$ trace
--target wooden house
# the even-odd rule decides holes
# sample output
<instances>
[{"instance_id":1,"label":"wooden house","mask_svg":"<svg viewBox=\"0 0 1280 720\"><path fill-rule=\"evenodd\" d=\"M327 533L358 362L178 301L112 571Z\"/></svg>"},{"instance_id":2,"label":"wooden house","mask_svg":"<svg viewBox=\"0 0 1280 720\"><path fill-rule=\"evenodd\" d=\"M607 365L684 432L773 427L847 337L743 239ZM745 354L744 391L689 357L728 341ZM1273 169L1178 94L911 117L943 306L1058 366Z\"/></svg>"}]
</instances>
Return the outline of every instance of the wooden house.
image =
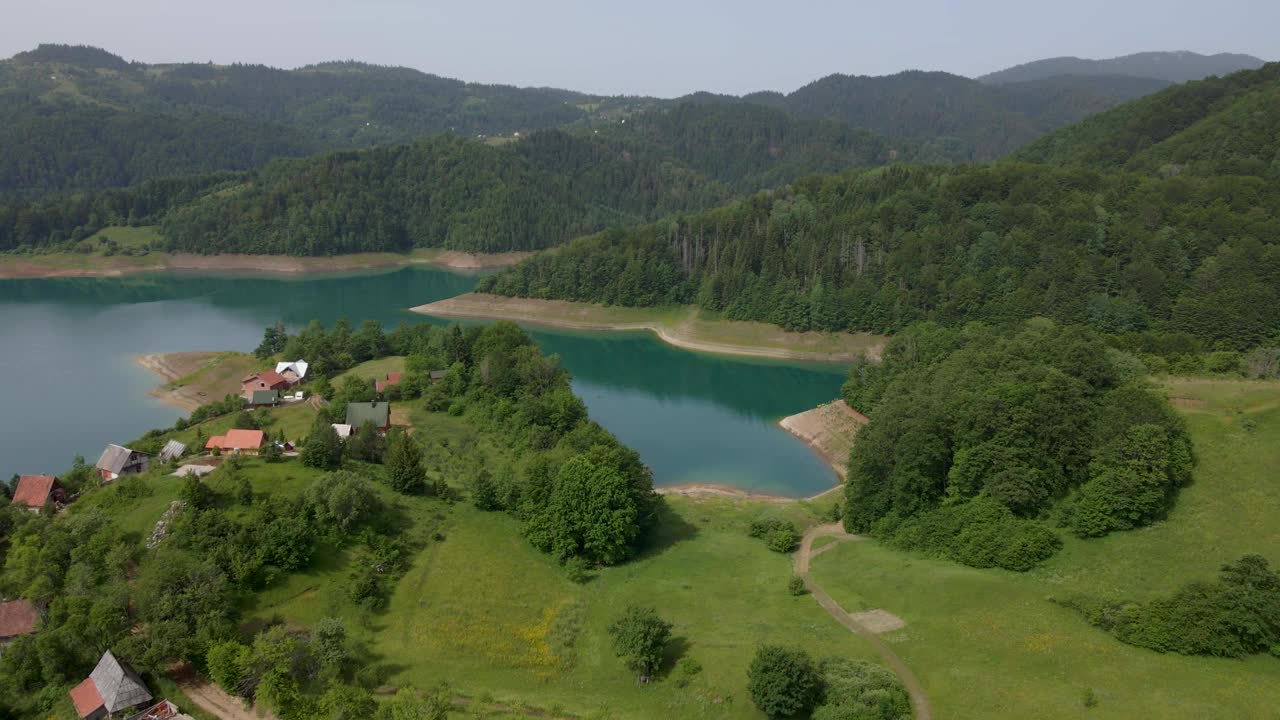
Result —
<instances>
[{"instance_id":1,"label":"wooden house","mask_svg":"<svg viewBox=\"0 0 1280 720\"><path fill-rule=\"evenodd\" d=\"M56 477L47 475L24 475L19 478L11 503L22 506L33 512L39 512L47 503L52 502L56 505L60 505L66 502L66 494L65 490Z\"/></svg>"},{"instance_id":2,"label":"wooden house","mask_svg":"<svg viewBox=\"0 0 1280 720\"><path fill-rule=\"evenodd\" d=\"M85 720L100 720L104 718L125 717L128 711L151 701L152 696L140 677L126 664L118 660L108 649L89 677L69 692L78 715Z\"/></svg>"},{"instance_id":3,"label":"wooden house","mask_svg":"<svg viewBox=\"0 0 1280 720\"><path fill-rule=\"evenodd\" d=\"M103 452L95 466L104 482L111 482L125 474L138 473L145 471L150 459L148 455L119 445L111 444Z\"/></svg>"},{"instance_id":4,"label":"wooden house","mask_svg":"<svg viewBox=\"0 0 1280 720\"><path fill-rule=\"evenodd\" d=\"M246 403L253 408L277 406L280 402L281 396L280 391L276 390L254 390Z\"/></svg>"},{"instance_id":5,"label":"wooden house","mask_svg":"<svg viewBox=\"0 0 1280 720\"><path fill-rule=\"evenodd\" d=\"M436 383L440 382L444 380L447 374L447 370L434 370L429 373L429 378L432 383Z\"/></svg>"}]
</instances>

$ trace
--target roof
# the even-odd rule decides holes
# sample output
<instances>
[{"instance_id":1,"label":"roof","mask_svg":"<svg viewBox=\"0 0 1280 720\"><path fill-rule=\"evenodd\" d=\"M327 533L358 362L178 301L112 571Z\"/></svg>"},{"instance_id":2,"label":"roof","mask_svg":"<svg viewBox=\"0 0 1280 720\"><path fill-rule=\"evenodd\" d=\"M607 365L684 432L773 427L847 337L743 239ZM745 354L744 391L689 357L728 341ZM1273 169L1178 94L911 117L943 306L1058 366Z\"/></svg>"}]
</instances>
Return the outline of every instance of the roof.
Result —
<instances>
[{"instance_id":1,"label":"roof","mask_svg":"<svg viewBox=\"0 0 1280 720\"><path fill-rule=\"evenodd\" d=\"M264 384L268 387L272 387L282 384L287 384L288 382L284 377L277 372L272 370L267 370L247 376L242 382L251 382L255 380Z\"/></svg>"},{"instance_id":2,"label":"roof","mask_svg":"<svg viewBox=\"0 0 1280 720\"><path fill-rule=\"evenodd\" d=\"M30 508L42 508L48 500L51 492L57 483L56 477L47 475L22 475L12 498L12 504L23 504Z\"/></svg>"},{"instance_id":3,"label":"roof","mask_svg":"<svg viewBox=\"0 0 1280 720\"><path fill-rule=\"evenodd\" d=\"M242 450L247 449L256 449L261 447L264 441L265 435L263 431L259 430L231 429L224 435L210 437L206 445L206 449Z\"/></svg>"},{"instance_id":4,"label":"roof","mask_svg":"<svg viewBox=\"0 0 1280 720\"><path fill-rule=\"evenodd\" d=\"M33 604L24 599L0 603L0 638L9 638L34 632L38 619L38 613Z\"/></svg>"},{"instance_id":5,"label":"roof","mask_svg":"<svg viewBox=\"0 0 1280 720\"><path fill-rule=\"evenodd\" d=\"M97 468L106 471L119 474L128 464L133 451L125 447L113 444L109 444L100 457L96 464Z\"/></svg>"},{"instance_id":6,"label":"roof","mask_svg":"<svg viewBox=\"0 0 1280 720\"><path fill-rule=\"evenodd\" d=\"M140 678L127 664L119 662L109 649L89 676L108 712L113 713L151 700L153 698Z\"/></svg>"},{"instance_id":7,"label":"roof","mask_svg":"<svg viewBox=\"0 0 1280 720\"><path fill-rule=\"evenodd\" d=\"M82 718L86 718L104 705L103 701L92 679L87 678L69 692L78 715Z\"/></svg>"},{"instance_id":8,"label":"roof","mask_svg":"<svg viewBox=\"0 0 1280 720\"><path fill-rule=\"evenodd\" d=\"M309 364L303 360L278 362L276 366L275 372L283 374L286 370L292 369L299 379L305 377Z\"/></svg>"},{"instance_id":9,"label":"roof","mask_svg":"<svg viewBox=\"0 0 1280 720\"><path fill-rule=\"evenodd\" d=\"M339 438L345 438L350 436L353 430L352 426L348 424L333 423L332 426Z\"/></svg>"},{"instance_id":10,"label":"roof","mask_svg":"<svg viewBox=\"0 0 1280 720\"><path fill-rule=\"evenodd\" d=\"M171 459L179 457L185 453L187 448L185 444L175 440L169 440L163 447L158 455L161 462L166 462Z\"/></svg>"},{"instance_id":11,"label":"roof","mask_svg":"<svg viewBox=\"0 0 1280 720\"><path fill-rule=\"evenodd\" d=\"M390 427L390 404L386 402L352 402L347 405L346 423L356 429L366 421L372 421L375 426L379 428Z\"/></svg>"},{"instance_id":12,"label":"roof","mask_svg":"<svg viewBox=\"0 0 1280 720\"><path fill-rule=\"evenodd\" d=\"M444 378L447 374L447 370L434 370L430 372L430 380L439 380Z\"/></svg>"},{"instance_id":13,"label":"roof","mask_svg":"<svg viewBox=\"0 0 1280 720\"><path fill-rule=\"evenodd\" d=\"M256 405L275 404L279 399L279 392L275 390L254 390L251 396L250 403Z\"/></svg>"}]
</instances>

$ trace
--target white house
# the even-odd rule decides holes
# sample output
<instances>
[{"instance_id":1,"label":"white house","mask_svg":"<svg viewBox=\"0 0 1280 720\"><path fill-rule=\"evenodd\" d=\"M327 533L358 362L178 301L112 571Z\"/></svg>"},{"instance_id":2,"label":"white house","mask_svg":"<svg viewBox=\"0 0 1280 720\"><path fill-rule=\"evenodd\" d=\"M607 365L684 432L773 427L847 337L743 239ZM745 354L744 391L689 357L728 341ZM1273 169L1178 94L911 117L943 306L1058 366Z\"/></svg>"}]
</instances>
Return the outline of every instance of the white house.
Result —
<instances>
[{"instance_id":1,"label":"white house","mask_svg":"<svg viewBox=\"0 0 1280 720\"><path fill-rule=\"evenodd\" d=\"M278 362L275 369L276 373L282 376L288 381L290 385L296 385L304 380L309 366L307 362L303 360Z\"/></svg>"}]
</instances>

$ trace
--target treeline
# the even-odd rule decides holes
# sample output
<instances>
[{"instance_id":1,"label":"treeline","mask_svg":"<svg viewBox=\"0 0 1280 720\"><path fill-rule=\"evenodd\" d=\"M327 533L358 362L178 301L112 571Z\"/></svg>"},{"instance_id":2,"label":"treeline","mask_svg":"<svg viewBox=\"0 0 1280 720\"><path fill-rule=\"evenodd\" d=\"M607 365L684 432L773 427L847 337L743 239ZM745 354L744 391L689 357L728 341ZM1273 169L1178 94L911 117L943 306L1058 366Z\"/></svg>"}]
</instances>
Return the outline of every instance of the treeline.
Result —
<instances>
[{"instance_id":1,"label":"treeline","mask_svg":"<svg viewBox=\"0 0 1280 720\"><path fill-rule=\"evenodd\" d=\"M796 330L895 332L924 319L955 327L970 321L998 323L1039 316L1117 334L1150 332L1182 333L1213 348L1242 349L1270 339L1280 327L1280 249L1273 242L1280 234L1280 186L1255 177L1154 177L1014 164L947 168L898 166L800 180L784 190L761 194L718 209L579 240L481 281L477 289L498 294L632 305L693 303L732 319L759 320Z\"/></svg>"},{"instance_id":2,"label":"treeline","mask_svg":"<svg viewBox=\"0 0 1280 720\"><path fill-rule=\"evenodd\" d=\"M847 402L873 419L860 433L849 460L844 523L850 532L872 533L899 547L924 551L974 566L1026 570L1055 552L1062 543L1051 527L1061 527L1080 537L1095 537L1144 526L1164 516L1173 503L1177 490L1189 481L1193 462L1191 443L1181 420L1158 394L1142 384L1146 370L1136 358L1110 348L1094 333L1039 320L999 329L975 324L956 330L923 323L898 334L886 347L882 362L856 362L842 393Z\"/></svg>"},{"instance_id":3,"label":"treeline","mask_svg":"<svg viewBox=\"0 0 1280 720\"><path fill-rule=\"evenodd\" d=\"M1177 86L1100 114L1041 139L1015 154L1017 160L1066 166L1172 174L1221 175L1250 175L1274 179L1280 176L1280 153L1276 141L1280 120L1275 108L1280 100L1280 63L1272 63L1257 69Z\"/></svg>"},{"instance_id":4,"label":"treeline","mask_svg":"<svg viewBox=\"0 0 1280 720\"><path fill-rule=\"evenodd\" d=\"M1110 633L1123 642L1161 652L1224 657L1241 657L1264 652L1280 659L1280 576L1260 555L1246 555L1236 563L1223 565L1217 581L1189 583L1172 594L1140 602L1116 602L1082 597L1056 601L1080 612L1094 625Z\"/></svg>"}]
</instances>

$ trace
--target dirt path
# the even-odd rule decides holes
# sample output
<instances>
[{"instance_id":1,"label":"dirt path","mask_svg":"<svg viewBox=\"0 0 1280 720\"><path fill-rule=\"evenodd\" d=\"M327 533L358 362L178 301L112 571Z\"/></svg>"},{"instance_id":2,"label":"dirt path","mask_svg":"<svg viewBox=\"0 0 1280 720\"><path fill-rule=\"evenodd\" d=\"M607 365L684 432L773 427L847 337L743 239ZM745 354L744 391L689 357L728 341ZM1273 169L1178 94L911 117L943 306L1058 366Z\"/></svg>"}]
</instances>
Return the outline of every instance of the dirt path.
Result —
<instances>
[{"instance_id":1,"label":"dirt path","mask_svg":"<svg viewBox=\"0 0 1280 720\"><path fill-rule=\"evenodd\" d=\"M178 686L187 697L203 711L223 720L276 720L272 714L264 710L255 711L246 707L244 702L202 679L192 676L177 679Z\"/></svg>"},{"instance_id":2,"label":"dirt path","mask_svg":"<svg viewBox=\"0 0 1280 720\"><path fill-rule=\"evenodd\" d=\"M847 534L839 523L811 527L803 537L800 548L794 556L795 571L804 581L806 588L823 609L841 624L870 643L889 667L897 674L910 698L913 710L914 720L932 720L932 711L926 694L922 685L909 668L883 638L850 616L810 575L810 560L838 543L830 543L815 551L812 547L814 540L820 537L834 537L838 542L861 540L859 536Z\"/></svg>"}]
</instances>

